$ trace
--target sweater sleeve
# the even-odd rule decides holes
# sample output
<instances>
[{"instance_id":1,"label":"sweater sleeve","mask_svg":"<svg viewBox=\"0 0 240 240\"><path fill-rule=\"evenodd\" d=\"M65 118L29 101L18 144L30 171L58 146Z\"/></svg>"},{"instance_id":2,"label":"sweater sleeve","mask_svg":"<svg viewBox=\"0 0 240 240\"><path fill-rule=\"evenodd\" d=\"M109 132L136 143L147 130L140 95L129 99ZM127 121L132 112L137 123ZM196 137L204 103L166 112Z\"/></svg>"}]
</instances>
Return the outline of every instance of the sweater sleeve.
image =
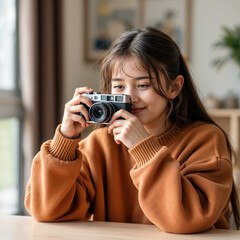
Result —
<instances>
[{"instance_id":1,"label":"sweater sleeve","mask_svg":"<svg viewBox=\"0 0 240 240\"><path fill-rule=\"evenodd\" d=\"M140 143L129 151L136 163L130 174L134 184L138 190L139 198L139 203L143 211L150 221L161 229L167 232L180 233L190 233L203 231L209 229L217 222L227 203L231 192L232 184L232 168L230 160L224 157L228 156L225 139L222 133L211 131L203 131L199 134L193 131L192 133L185 137L185 143L182 143L182 148L176 145L178 155L172 157L171 148L166 146L161 146L157 138L152 136Z\"/></svg>"},{"instance_id":2,"label":"sweater sleeve","mask_svg":"<svg viewBox=\"0 0 240 240\"><path fill-rule=\"evenodd\" d=\"M89 218L91 214L91 204L94 200L95 192L91 179L91 175L87 163L82 158L81 154L77 148L80 139L66 139L60 134L60 125L57 129L53 140L45 142L42 146L40 152L35 157L32 164L31 175L26 188L25 201L25 205L30 214L38 221L56 221L77 220L81 220Z\"/></svg>"}]
</instances>

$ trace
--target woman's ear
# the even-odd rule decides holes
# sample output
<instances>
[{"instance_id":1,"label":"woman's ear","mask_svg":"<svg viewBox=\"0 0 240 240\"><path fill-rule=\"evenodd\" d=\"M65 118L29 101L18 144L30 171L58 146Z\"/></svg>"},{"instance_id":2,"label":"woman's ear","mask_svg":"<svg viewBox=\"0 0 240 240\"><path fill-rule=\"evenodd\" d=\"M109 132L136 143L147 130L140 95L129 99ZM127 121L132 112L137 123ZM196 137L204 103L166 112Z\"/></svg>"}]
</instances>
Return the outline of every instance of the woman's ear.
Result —
<instances>
[{"instance_id":1,"label":"woman's ear","mask_svg":"<svg viewBox=\"0 0 240 240\"><path fill-rule=\"evenodd\" d=\"M184 83L184 79L182 75L178 75L171 85L170 85L168 93L168 97L171 99L173 99L177 97L181 91Z\"/></svg>"}]
</instances>

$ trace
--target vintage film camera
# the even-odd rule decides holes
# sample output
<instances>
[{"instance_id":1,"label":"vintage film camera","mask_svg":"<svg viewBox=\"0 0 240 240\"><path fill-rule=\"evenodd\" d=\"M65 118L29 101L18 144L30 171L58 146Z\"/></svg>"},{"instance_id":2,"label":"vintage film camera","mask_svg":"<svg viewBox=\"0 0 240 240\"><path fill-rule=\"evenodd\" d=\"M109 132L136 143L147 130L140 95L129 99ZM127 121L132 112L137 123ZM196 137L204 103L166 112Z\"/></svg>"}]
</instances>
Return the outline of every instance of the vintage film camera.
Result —
<instances>
[{"instance_id":1,"label":"vintage film camera","mask_svg":"<svg viewBox=\"0 0 240 240\"><path fill-rule=\"evenodd\" d=\"M97 92L94 92L90 93L86 93L81 95L87 97L91 100L93 104L90 108L85 104L81 103L89 111L89 115L90 123L94 123L109 124L111 118L114 113L121 109L123 109L131 113L131 98L129 95L121 94L101 94ZM80 112L79 115L80 115L84 117Z\"/></svg>"}]
</instances>

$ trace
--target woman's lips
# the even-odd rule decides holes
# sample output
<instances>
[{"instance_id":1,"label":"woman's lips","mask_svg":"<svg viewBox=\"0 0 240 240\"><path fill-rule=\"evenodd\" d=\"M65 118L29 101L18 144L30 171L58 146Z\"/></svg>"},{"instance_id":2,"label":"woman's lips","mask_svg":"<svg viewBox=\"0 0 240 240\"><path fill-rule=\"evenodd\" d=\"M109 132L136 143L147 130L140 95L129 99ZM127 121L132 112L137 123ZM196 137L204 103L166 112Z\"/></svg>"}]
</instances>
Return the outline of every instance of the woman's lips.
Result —
<instances>
[{"instance_id":1,"label":"woman's lips","mask_svg":"<svg viewBox=\"0 0 240 240\"><path fill-rule=\"evenodd\" d=\"M132 114L137 114L141 112L146 108L144 107L142 108L132 108Z\"/></svg>"}]
</instances>

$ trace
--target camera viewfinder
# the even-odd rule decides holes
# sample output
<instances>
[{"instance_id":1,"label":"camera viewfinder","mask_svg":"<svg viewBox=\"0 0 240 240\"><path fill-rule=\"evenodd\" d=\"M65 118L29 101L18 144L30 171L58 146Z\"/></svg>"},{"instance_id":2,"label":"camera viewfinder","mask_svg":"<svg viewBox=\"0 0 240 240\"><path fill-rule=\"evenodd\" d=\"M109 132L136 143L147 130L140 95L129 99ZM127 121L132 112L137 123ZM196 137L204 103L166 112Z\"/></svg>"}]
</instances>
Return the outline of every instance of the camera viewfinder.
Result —
<instances>
[{"instance_id":1,"label":"camera viewfinder","mask_svg":"<svg viewBox=\"0 0 240 240\"><path fill-rule=\"evenodd\" d=\"M123 96L115 96L115 101L117 101L122 102L123 100Z\"/></svg>"},{"instance_id":2,"label":"camera viewfinder","mask_svg":"<svg viewBox=\"0 0 240 240\"><path fill-rule=\"evenodd\" d=\"M107 101L114 101L114 96L107 96Z\"/></svg>"},{"instance_id":3,"label":"camera viewfinder","mask_svg":"<svg viewBox=\"0 0 240 240\"><path fill-rule=\"evenodd\" d=\"M101 100L103 101L107 101L107 96L105 95L101 95Z\"/></svg>"}]
</instances>

